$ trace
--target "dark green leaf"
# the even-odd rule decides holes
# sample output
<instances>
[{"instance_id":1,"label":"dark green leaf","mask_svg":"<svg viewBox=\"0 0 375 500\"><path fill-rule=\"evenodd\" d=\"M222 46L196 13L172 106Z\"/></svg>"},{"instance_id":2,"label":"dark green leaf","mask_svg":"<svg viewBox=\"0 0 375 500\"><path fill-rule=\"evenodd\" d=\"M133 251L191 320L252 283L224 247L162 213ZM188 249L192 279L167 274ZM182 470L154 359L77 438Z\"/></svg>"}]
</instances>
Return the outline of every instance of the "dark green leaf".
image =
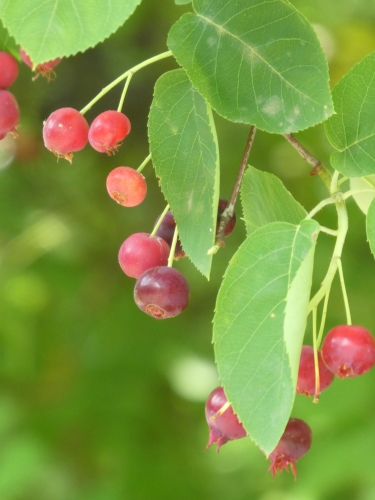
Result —
<instances>
[{"instance_id":1,"label":"dark green leaf","mask_svg":"<svg viewBox=\"0 0 375 500\"><path fill-rule=\"evenodd\" d=\"M180 69L163 74L157 81L149 118L149 136L151 153L156 173L160 180L160 186L170 206L178 225L181 242L184 250L196 266L205 276L209 276L212 259L206 252L214 245L219 192L219 160L216 133L210 108L203 98L192 85L184 70Z\"/></svg>"}]
</instances>

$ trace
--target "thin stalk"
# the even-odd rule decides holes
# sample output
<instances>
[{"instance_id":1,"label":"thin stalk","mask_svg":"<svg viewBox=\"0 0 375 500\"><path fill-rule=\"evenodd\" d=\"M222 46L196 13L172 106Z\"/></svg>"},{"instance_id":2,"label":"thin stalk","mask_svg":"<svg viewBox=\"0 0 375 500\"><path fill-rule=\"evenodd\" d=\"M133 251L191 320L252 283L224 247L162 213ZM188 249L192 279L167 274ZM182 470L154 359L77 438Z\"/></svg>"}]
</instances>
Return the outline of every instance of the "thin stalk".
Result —
<instances>
[{"instance_id":1,"label":"thin stalk","mask_svg":"<svg viewBox=\"0 0 375 500\"><path fill-rule=\"evenodd\" d=\"M318 403L320 395L320 378L318 358L317 334L317 307L315 307L312 312L313 332L313 350L314 358L315 380L315 392L313 402Z\"/></svg>"},{"instance_id":2,"label":"thin stalk","mask_svg":"<svg viewBox=\"0 0 375 500\"><path fill-rule=\"evenodd\" d=\"M367 188L365 189L357 189L349 190L344 193L343 194L343 199L345 200L352 196L356 194L360 194L366 192L370 192L374 194L375 197L375 188Z\"/></svg>"},{"instance_id":3,"label":"thin stalk","mask_svg":"<svg viewBox=\"0 0 375 500\"><path fill-rule=\"evenodd\" d=\"M306 217L306 219L310 219L316 215L321 209L330 204L333 204L337 201L333 198L331 197L323 200L310 211Z\"/></svg>"},{"instance_id":4,"label":"thin stalk","mask_svg":"<svg viewBox=\"0 0 375 500\"><path fill-rule=\"evenodd\" d=\"M313 168L309 175L318 175L322 180L328 189L329 189L331 182L331 175L328 169L322 164L320 160L315 157L303 146L300 143L293 134L283 134L286 139L297 151L303 159L309 163Z\"/></svg>"},{"instance_id":5,"label":"thin stalk","mask_svg":"<svg viewBox=\"0 0 375 500\"><path fill-rule=\"evenodd\" d=\"M137 169L138 172L140 173L151 159L151 154L149 154Z\"/></svg>"},{"instance_id":6,"label":"thin stalk","mask_svg":"<svg viewBox=\"0 0 375 500\"><path fill-rule=\"evenodd\" d=\"M170 207L168 203L165 208L159 218L153 229L152 234L151 232L150 237L154 237L160 226L166 214Z\"/></svg>"},{"instance_id":7,"label":"thin stalk","mask_svg":"<svg viewBox=\"0 0 375 500\"><path fill-rule=\"evenodd\" d=\"M141 69L153 63L168 57L172 56L171 50L166 52L162 53L148 59L131 68L117 78L99 92L80 112L83 115L102 97L119 83L130 75L135 73Z\"/></svg>"},{"instance_id":8,"label":"thin stalk","mask_svg":"<svg viewBox=\"0 0 375 500\"><path fill-rule=\"evenodd\" d=\"M347 321L347 324L350 325L352 324L351 316L348 298L345 284L344 279L344 275L341 260L341 258L338 262L338 267L340 282L341 287L342 291L345 308Z\"/></svg>"},{"instance_id":9,"label":"thin stalk","mask_svg":"<svg viewBox=\"0 0 375 500\"><path fill-rule=\"evenodd\" d=\"M130 72L130 73L126 80L121 96L117 110L119 112L121 112L125 98L130 82L133 75L133 72Z\"/></svg>"},{"instance_id":10,"label":"thin stalk","mask_svg":"<svg viewBox=\"0 0 375 500\"><path fill-rule=\"evenodd\" d=\"M339 231L331 229L324 226L320 226L320 232L322 232L329 235L337 237Z\"/></svg>"},{"instance_id":11,"label":"thin stalk","mask_svg":"<svg viewBox=\"0 0 375 500\"><path fill-rule=\"evenodd\" d=\"M178 228L176 224L175 228L173 238L172 240L170 252L168 260L168 267L173 267L173 263L174 259L175 251L176 246L178 237Z\"/></svg>"},{"instance_id":12,"label":"thin stalk","mask_svg":"<svg viewBox=\"0 0 375 500\"><path fill-rule=\"evenodd\" d=\"M324 331L325 323L327 315L328 306L329 298L331 288L330 286L324 298L323 309L322 313L321 320L318 337L317 340L317 349L319 349L323 335Z\"/></svg>"}]
</instances>

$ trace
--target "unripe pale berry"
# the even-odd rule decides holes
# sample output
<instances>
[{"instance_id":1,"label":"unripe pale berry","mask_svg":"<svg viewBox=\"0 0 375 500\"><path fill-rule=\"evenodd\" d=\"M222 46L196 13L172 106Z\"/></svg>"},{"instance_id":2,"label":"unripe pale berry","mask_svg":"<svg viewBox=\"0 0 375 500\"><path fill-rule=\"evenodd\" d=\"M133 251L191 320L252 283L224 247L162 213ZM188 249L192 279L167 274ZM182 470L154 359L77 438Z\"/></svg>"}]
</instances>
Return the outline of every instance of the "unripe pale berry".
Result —
<instances>
[{"instance_id":1,"label":"unripe pale berry","mask_svg":"<svg viewBox=\"0 0 375 500\"><path fill-rule=\"evenodd\" d=\"M121 166L112 170L107 176L106 185L110 197L123 206L128 207L133 207L142 203L147 193L147 185L144 176L136 170L130 167L125 166Z\"/></svg>"}]
</instances>

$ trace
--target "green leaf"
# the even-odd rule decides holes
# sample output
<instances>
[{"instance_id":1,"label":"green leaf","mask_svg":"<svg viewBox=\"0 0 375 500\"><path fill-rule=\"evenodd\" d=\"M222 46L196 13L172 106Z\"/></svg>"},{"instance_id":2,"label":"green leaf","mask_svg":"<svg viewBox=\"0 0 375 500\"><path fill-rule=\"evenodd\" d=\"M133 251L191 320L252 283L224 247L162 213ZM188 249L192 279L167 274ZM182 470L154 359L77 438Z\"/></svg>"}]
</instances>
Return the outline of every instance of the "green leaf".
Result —
<instances>
[{"instance_id":1,"label":"green leaf","mask_svg":"<svg viewBox=\"0 0 375 500\"><path fill-rule=\"evenodd\" d=\"M156 173L160 180L160 186L170 206L178 226L181 242L184 250L196 266L205 276L209 277L212 259L212 255L207 255L207 251L214 245L219 193L219 155L215 128L210 107L204 99L192 85L184 70L178 69L164 74L157 81L150 111L148 127L151 154Z\"/></svg>"},{"instance_id":2,"label":"green leaf","mask_svg":"<svg viewBox=\"0 0 375 500\"><path fill-rule=\"evenodd\" d=\"M8 31L4 28L1 22L0 23L0 49L1 51L5 51L10 53L18 59L20 59L20 57L18 47L13 38L9 35Z\"/></svg>"},{"instance_id":3,"label":"green leaf","mask_svg":"<svg viewBox=\"0 0 375 500\"><path fill-rule=\"evenodd\" d=\"M331 155L331 165L345 176L354 177L375 174L375 81L374 77L375 71L375 52L366 57L351 69L339 82L333 89L333 97L335 109L337 114L331 117L325 126L327 136L332 145L338 150Z\"/></svg>"},{"instance_id":4,"label":"green leaf","mask_svg":"<svg viewBox=\"0 0 375 500\"><path fill-rule=\"evenodd\" d=\"M334 112L329 87L328 67L325 56L312 26L292 5L282 0L193 0L194 13L186 13L173 25L168 37L168 46L195 86L219 114L232 121L252 124L263 130L273 133L288 133L307 128L328 118Z\"/></svg>"},{"instance_id":5,"label":"green leaf","mask_svg":"<svg viewBox=\"0 0 375 500\"><path fill-rule=\"evenodd\" d=\"M186 4L191 2L191 0L175 0L175 3L178 5Z\"/></svg>"},{"instance_id":6,"label":"green leaf","mask_svg":"<svg viewBox=\"0 0 375 500\"><path fill-rule=\"evenodd\" d=\"M0 0L0 17L4 25L17 42L27 53L35 65L60 57L64 57L76 54L96 45L112 34L127 20L141 0L108 0L104 2L93 0L77 0L73 1L57 0L51 1L29 0Z\"/></svg>"},{"instance_id":7,"label":"green leaf","mask_svg":"<svg viewBox=\"0 0 375 500\"><path fill-rule=\"evenodd\" d=\"M312 277L314 248L319 228L317 221L305 220L298 226L285 222L273 222L253 232L244 242L231 260L218 295L214 320L214 340L217 366L221 382L225 389L228 398L250 436L267 455L274 449L284 430L292 409L294 399L300 352L305 329Z\"/></svg>"},{"instance_id":8,"label":"green leaf","mask_svg":"<svg viewBox=\"0 0 375 500\"><path fill-rule=\"evenodd\" d=\"M375 175L369 175L371 176L351 178L350 181L350 189L359 191L358 193L351 195L357 204L364 214L367 214L369 208L371 203L375 197Z\"/></svg>"},{"instance_id":9,"label":"green leaf","mask_svg":"<svg viewBox=\"0 0 375 500\"><path fill-rule=\"evenodd\" d=\"M375 257L375 200L373 200L369 207L367 214L366 221L366 229L367 237L370 247L372 253Z\"/></svg>"},{"instance_id":10,"label":"green leaf","mask_svg":"<svg viewBox=\"0 0 375 500\"><path fill-rule=\"evenodd\" d=\"M248 235L258 228L271 222L278 221L283 221L298 224L306 217L307 213L303 207L296 201L277 176L261 171L253 167L249 166L243 178L241 189L241 198L243 209L244 218Z\"/></svg>"}]
</instances>

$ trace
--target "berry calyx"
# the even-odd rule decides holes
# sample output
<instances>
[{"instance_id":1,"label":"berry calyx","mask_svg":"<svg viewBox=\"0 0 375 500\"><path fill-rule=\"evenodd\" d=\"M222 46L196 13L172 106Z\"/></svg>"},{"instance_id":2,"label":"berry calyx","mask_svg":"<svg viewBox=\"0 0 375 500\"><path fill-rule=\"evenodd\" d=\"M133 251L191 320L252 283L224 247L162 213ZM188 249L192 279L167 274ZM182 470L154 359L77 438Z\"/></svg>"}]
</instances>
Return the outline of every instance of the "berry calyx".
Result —
<instances>
[{"instance_id":1,"label":"berry calyx","mask_svg":"<svg viewBox=\"0 0 375 500\"><path fill-rule=\"evenodd\" d=\"M119 251L118 258L120 266L124 273L130 277L137 278L144 272L152 267L161 266L167 266L170 248L166 242L161 238L156 236L151 238L149 233L135 233L128 237L121 246Z\"/></svg>"},{"instance_id":2,"label":"berry calyx","mask_svg":"<svg viewBox=\"0 0 375 500\"><path fill-rule=\"evenodd\" d=\"M74 152L81 150L87 144L88 138L88 131L89 127L87 121L79 111L73 108L67 107L58 109L51 114L44 123L43 130L43 137L46 148L51 151L59 158L64 158L71 163Z\"/></svg>"},{"instance_id":3,"label":"berry calyx","mask_svg":"<svg viewBox=\"0 0 375 500\"><path fill-rule=\"evenodd\" d=\"M223 198L219 198L218 208L217 221L216 234L217 234L219 229L221 217L222 214L227 207L229 203L229 201ZM236 216L234 212L233 214L228 221L225 227L224 232L224 236L227 237L233 230L235 226L236 222Z\"/></svg>"},{"instance_id":4,"label":"berry calyx","mask_svg":"<svg viewBox=\"0 0 375 500\"><path fill-rule=\"evenodd\" d=\"M295 462L305 455L311 446L312 438L312 434L310 426L302 420L297 418L290 418L283 434L278 444L268 457L271 463L268 470L271 471L273 476L285 469L287 470L289 464L295 478L297 477L297 471L295 466Z\"/></svg>"},{"instance_id":5,"label":"berry calyx","mask_svg":"<svg viewBox=\"0 0 375 500\"><path fill-rule=\"evenodd\" d=\"M322 358L329 369L340 378L346 378L355 377L363 374L370 370L375 364L375 340L371 333L366 329L360 326L348 325L339 325L330 330L323 341L322 348Z\"/></svg>"},{"instance_id":6,"label":"berry calyx","mask_svg":"<svg viewBox=\"0 0 375 500\"><path fill-rule=\"evenodd\" d=\"M20 114L18 104L16 99L13 94L6 90L0 90L0 137L4 138L8 132L16 133L16 128L18 124Z\"/></svg>"},{"instance_id":7,"label":"berry calyx","mask_svg":"<svg viewBox=\"0 0 375 500\"><path fill-rule=\"evenodd\" d=\"M16 79L18 75L18 70L19 70L17 62L13 56L7 52L1 51L0 52L0 89L6 89L12 85Z\"/></svg>"},{"instance_id":8,"label":"berry calyx","mask_svg":"<svg viewBox=\"0 0 375 500\"><path fill-rule=\"evenodd\" d=\"M53 68L59 64L62 58L56 58L56 59L48 61L47 62L38 64L35 68L36 76L32 79L36 79L40 75L47 78L49 82L55 75ZM23 62L32 69L34 65L27 53L20 47L20 55Z\"/></svg>"},{"instance_id":9,"label":"berry calyx","mask_svg":"<svg viewBox=\"0 0 375 500\"><path fill-rule=\"evenodd\" d=\"M334 374L328 369L323 360L320 349L318 352L318 363L320 386L316 394L315 364L314 359L314 350L312 346L303 345L302 347L300 360L296 390L297 394L304 394L308 396L315 396L318 400L319 393L321 392L330 386L334 379Z\"/></svg>"},{"instance_id":10,"label":"berry calyx","mask_svg":"<svg viewBox=\"0 0 375 500\"><path fill-rule=\"evenodd\" d=\"M114 154L121 145L122 142L129 133L131 129L131 125L129 120L126 115L120 112L112 110L108 110L97 116L93 121L89 129L88 139L91 146L96 150L103 153Z\"/></svg>"},{"instance_id":11,"label":"berry calyx","mask_svg":"<svg viewBox=\"0 0 375 500\"><path fill-rule=\"evenodd\" d=\"M176 225L175 220L171 211L167 211L156 233L156 235L164 239L169 246L171 246ZM180 240L178 237L175 249L174 259L177 260L186 256L181 244ZM155 222L155 226L158 221L159 221L160 215Z\"/></svg>"},{"instance_id":12,"label":"berry calyx","mask_svg":"<svg viewBox=\"0 0 375 500\"><path fill-rule=\"evenodd\" d=\"M147 185L144 176L136 170L130 167L125 166L121 166L112 170L107 176L106 185L110 197L123 206L128 207L133 207L142 203L146 196L147 192Z\"/></svg>"},{"instance_id":13,"label":"berry calyx","mask_svg":"<svg viewBox=\"0 0 375 500\"><path fill-rule=\"evenodd\" d=\"M221 446L230 440L239 439L246 436L247 434L243 426L239 421L237 416L234 412L232 407L229 403L222 387L218 387L210 394L206 402L205 409L205 414L209 429L209 440L206 449L216 442L217 446L217 452L219 452Z\"/></svg>"},{"instance_id":14,"label":"berry calyx","mask_svg":"<svg viewBox=\"0 0 375 500\"><path fill-rule=\"evenodd\" d=\"M180 314L188 305L190 292L188 282L180 272L173 268L165 266L150 268L140 276L135 286L134 293L134 298L138 307L149 315L157 319L165 319L173 317Z\"/></svg>"}]
</instances>

